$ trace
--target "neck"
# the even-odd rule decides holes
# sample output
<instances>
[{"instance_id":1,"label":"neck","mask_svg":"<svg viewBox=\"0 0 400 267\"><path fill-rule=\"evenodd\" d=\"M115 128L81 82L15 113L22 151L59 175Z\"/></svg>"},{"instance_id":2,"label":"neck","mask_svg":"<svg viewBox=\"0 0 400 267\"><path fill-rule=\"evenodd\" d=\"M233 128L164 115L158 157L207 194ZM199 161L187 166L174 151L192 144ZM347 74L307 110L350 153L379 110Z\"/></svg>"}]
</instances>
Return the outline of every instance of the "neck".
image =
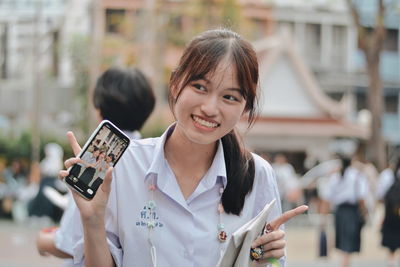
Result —
<instances>
[{"instance_id":1,"label":"neck","mask_svg":"<svg viewBox=\"0 0 400 267\"><path fill-rule=\"evenodd\" d=\"M217 148L217 142L210 144L203 145L194 143L189 140L181 133L175 129L166 142L164 148L166 158L176 177L178 183L185 198L186 199L193 193L199 183L210 167L214 158Z\"/></svg>"}]
</instances>

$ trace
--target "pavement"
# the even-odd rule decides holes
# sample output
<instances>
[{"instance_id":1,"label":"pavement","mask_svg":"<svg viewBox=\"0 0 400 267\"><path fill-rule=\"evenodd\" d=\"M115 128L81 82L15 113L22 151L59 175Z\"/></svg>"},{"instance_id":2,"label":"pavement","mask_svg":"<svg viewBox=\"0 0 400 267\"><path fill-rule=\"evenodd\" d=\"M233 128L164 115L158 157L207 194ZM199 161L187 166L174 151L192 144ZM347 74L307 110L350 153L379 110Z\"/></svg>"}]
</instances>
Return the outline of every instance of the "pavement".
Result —
<instances>
[{"instance_id":1,"label":"pavement","mask_svg":"<svg viewBox=\"0 0 400 267\"><path fill-rule=\"evenodd\" d=\"M39 267L62 266L62 260L54 257L43 257L38 254L35 242L37 233L42 227L37 224L26 223L22 224L18 224L10 220L2 220L0 222L0 267Z\"/></svg>"},{"instance_id":2,"label":"pavement","mask_svg":"<svg viewBox=\"0 0 400 267\"><path fill-rule=\"evenodd\" d=\"M286 267L328 267L341 266L341 254L334 247L334 234L332 230L328 231L328 257L318 258L318 248L319 232L317 228L291 227L286 227L287 257ZM375 230L370 226L368 226L363 229L362 238L362 243L361 252L352 256L351 261L351 267L385 267L386 250L380 246L380 232Z\"/></svg>"},{"instance_id":3,"label":"pavement","mask_svg":"<svg viewBox=\"0 0 400 267\"><path fill-rule=\"evenodd\" d=\"M18 224L9 220L0 220L0 267L35 267L62 266L62 260L52 257L42 257L37 253L35 245L35 239L37 232L43 226L36 224L27 223L23 224ZM301 223L301 221L286 226L287 254L287 262L286 267L327 267L340 266L340 254L333 248L333 236L332 225L329 226L328 237L329 249L327 258L317 258L317 249L319 232L317 227L309 223ZM351 267L386 267L385 261L386 251L380 245L380 234L376 227L368 225L363 229L362 244L362 253L353 255ZM304 217L303 220L310 220L310 217Z\"/></svg>"}]
</instances>

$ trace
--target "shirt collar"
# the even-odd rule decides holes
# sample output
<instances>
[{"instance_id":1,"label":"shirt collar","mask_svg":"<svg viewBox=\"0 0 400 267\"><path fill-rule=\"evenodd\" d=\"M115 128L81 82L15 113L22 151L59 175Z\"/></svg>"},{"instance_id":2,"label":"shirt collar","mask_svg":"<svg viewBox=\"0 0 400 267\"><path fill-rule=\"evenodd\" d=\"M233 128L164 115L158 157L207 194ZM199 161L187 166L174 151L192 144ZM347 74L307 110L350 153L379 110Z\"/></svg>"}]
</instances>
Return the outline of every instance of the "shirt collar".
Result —
<instances>
[{"instance_id":1,"label":"shirt collar","mask_svg":"<svg viewBox=\"0 0 400 267\"><path fill-rule=\"evenodd\" d=\"M206 185L210 187L214 186L218 181L218 179L221 179L224 189L227 184L227 179L225 162L223 146L221 139L218 142L218 147L211 166L204 178ZM164 146L166 141L168 137L173 131L176 124L170 125L166 131L159 138L154 151L154 157L149 169L146 174L145 179L146 181L150 177L156 177L162 171L166 161L164 153Z\"/></svg>"},{"instance_id":2,"label":"shirt collar","mask_svg":"<svg viewBox=\"0 0 400 267\"><path fill-rule=\"evenodd\" d=\"M212 164L205 177L204 182L210 187L214 186L218 181L219 176L225 189L227 182L226 167L225 163L224 152L222 142L223 141L219 140L217 150L213 160Z\"/></svg>"},{"instance_id":3,"label":"shirt collar","mask_svg":"<svg viewBox=\"0 0 400 267\"><path fill-rule=\"evenodd\" d=\"M129 137L129 139L134 140L136 140L141 139L141 135L139 131L135 130L136 131L131 131L126 130L122 131L125 132L123 133Z\"/></svg>"}]
</instances>

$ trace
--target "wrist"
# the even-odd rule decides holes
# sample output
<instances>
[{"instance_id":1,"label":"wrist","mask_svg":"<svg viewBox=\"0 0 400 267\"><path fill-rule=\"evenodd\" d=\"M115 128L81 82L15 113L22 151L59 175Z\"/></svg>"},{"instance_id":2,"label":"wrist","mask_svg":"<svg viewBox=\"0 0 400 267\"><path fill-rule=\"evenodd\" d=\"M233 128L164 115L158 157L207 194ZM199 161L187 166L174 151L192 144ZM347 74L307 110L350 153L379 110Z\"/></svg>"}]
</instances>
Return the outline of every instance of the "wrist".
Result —
<instances>
[{"instance_id":1,"label":"wrist","mask_svg":"<svg viewBox=\"0 0 400 267\"><path fill-rule=\"evenodd\" d=\"M104 228L105 225L104 220L104 214L96 216L83 216L81 215L83 227L88 226L86 227L95 228Z\"/></svg>"}]
</instances>

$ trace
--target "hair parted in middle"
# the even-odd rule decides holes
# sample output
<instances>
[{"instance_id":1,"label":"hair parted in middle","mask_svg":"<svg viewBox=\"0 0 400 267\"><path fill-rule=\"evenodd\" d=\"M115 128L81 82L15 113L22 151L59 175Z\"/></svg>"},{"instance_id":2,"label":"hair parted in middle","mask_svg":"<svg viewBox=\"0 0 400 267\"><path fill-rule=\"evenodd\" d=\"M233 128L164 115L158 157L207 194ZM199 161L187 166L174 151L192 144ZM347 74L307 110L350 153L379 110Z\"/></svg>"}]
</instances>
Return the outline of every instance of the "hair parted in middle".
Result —
<instances>
[{"instance_id":1,"label":"hair parted in middle","mask_svg":"<svg viewBox=\"0 0 400 267\"><path fill-rule=\"evenodd\" d=\"M243 96L246 102L244 111L247 113L249 126L254 122L257 112L258 99L257 98L259 77L257 56L251 44L245 40L238 34L232 31L225 29L216 29L207 31L195 37L188 45L185 50L175 71L171 74L169 90L169 103L172 111L182 91L190 82L205 78L206 74L212 74L223 60L227 59L236 69L236 78ZM226 212L239 215L243 208L245 197L252 190L255 170L253 157L244 147L234 129L222 138L227 175L227 185L222 196L222 203Z\"/></svg>"},{"instance_id":2,"label":"hair parted in middle","mask_svg":"<svg viewBox=\"0 0 400 267\"><path fill-rule=\"evenodd\" d=\"M186 48L175 71L171 74L169 96L169 102L172 109L183 88L193 81L204 78L208 73L213 73L221 61L228 57L228 59L236 68L237 80L243 96L246 101L245 111L248 112L248 120L250 125L254 121L257 109L257 95L259 74L258 71L258 62L256 54L251 44L240 37L240 35L232 31L226 29L208 30L207 31L195 37Z\"/></svg>"}]
</instances>

